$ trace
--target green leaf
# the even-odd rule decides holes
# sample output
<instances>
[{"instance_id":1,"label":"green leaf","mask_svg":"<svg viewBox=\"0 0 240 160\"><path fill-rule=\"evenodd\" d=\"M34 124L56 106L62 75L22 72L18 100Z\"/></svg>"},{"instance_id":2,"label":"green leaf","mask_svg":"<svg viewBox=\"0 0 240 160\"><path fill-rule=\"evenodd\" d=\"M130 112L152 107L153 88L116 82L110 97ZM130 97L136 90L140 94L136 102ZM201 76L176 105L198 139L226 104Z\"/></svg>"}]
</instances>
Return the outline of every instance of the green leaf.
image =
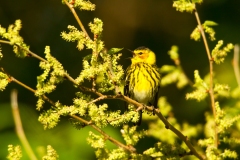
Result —
<instances>
[{"instance_id":1,"label":"green leaf","mask_svg":"<svg viewBox=\"0 0 240 160\"><path fill-rule=\"evenodd\" d=\"M192 0L192 3L202 3L204 1L202 0Z\"/></svg>"},{"instance_id":2,"label":"green leaf","mask_svg":"<svg viewBox=\"0 0 240 160\"><path fill-rule=\"evenodd\" d=\"M107 53L110 54L114 54L124 49L122 48L111 48L110 51L109 49Z\"/></svg>"},{"instance_id":3,"label":"green leaf","mask_svg":"<svg viewBox=\"0 0 240 160\"><path fill-rule=\"evenodd\" d=\"M210 26L217 26L218 24L216 22L207 20L203 23L203 25Z\"/></svg>"},{"instance_id":4,"label":"green leaf","mask_svg":"<svg viewBox=\"0 0 240 160\"><path fill-rule=\"evenodd\" d=\"M90 54L88 55L84 57L83 56L83 60L87 60L85 61L91 60L92 54Z\"/></svg>"}]
</instances>

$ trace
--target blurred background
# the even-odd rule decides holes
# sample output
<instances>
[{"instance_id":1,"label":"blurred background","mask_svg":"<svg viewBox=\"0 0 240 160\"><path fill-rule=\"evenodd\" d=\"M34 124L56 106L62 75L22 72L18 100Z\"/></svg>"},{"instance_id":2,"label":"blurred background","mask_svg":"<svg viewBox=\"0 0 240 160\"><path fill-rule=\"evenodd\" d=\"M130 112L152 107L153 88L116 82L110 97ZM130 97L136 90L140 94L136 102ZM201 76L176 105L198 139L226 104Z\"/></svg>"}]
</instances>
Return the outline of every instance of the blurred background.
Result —
<instances>
[{"instance_id":1,"label":"blurred background","mask_svg":"<svg viewBox=\"0 0 240 160\"><path fill-rule=\"evenodd\" d=\"M89 32L88 24L95 17L100 18L104 23L103 39L105 43L106 48L127 48L133 50L140 46L146 46L152 50L157 54L157 65L160 67L165 64L174 65L167 53L170 49L172 45L177 45L179 49L181 64L188 77L193 80L193 71L197 69L203 78L209 71L207 56L202 41L196 42L190 39L190 35L197 24L194 14L184 13L177 12L172 6L173 1L165 0L135 0L127 1L117 0L113 1L109 0L92 0L96 5L96 11L92 12L86 11L76 11ZM67 71L73 78L77 77L80 72L82 65L82 57L90 53L90 49L79 52L76 47L76 43L69 43L60 38L60 33L67 30L68 25L78 26L72 14L66 5L62 5L61 1L53 0L22 0L18 2L12 0L0 1L0 25L6 28L18 19L22 19L22 28L20 33L26 43L30 46L30 50L42 57L46 45L49 45L51 49L51 54L59 60ZM11 144L15 145L20 143L15 133L10 104L10 93L12 89L17 89L19 94L18 98L21 115L25 131L31 145L41 154L48 144L51 144L57 151L61 159L95 159L94 151L86 141L90 127L86 127L80 130L73 128L67 118L63 118L59 125L53 129L44 131L42 126L37 120L39 113L35 109L37 99L32 93L21 87L11 82L6 90L0 93L0 159L4 159L7 155L7 145ZM234 0L213 0L205 2L197 7L202 23L206 20L212 20L220 25L214 27L217 40L223 39L225 43L240 43L240 22L239 18L240 12L240 1ZM209 109L208 102L197 103L185 100L185 93L192 90L188 86L180 90L173 84L161 89L161 96L166 96L169 102L173 107L173 113L180 122L186 121L193 125L204 121L204 112ZM2 51L4 56L0 63L0 67L17 79L33 88L36 86L36 77L42 73L38 66L40 61L32 58L19 59L13 54L11 46L1 44ZM215 66L215 70L219 83L229 84L231 88L235 88L237 85L231 63L233 55L231 52L224 64ZM67 81L59 85L58 89L49 97L55 101L60 100L64 104L71 105L77 89L73 87L71 83ZM131 62L125 59L132 55L126 50L122 50L123 55L119 63L123 65L125 69ZM111 128L104 129L113 137L122 141L119 131ZM210 50L214 47L217 41L211 42L209 40ZM147 149L142 145L137 145L142 150ZM109 148L116 147L108 143ZM224 73L219 76L218 73Z\"/></svg>"}]
</instances>

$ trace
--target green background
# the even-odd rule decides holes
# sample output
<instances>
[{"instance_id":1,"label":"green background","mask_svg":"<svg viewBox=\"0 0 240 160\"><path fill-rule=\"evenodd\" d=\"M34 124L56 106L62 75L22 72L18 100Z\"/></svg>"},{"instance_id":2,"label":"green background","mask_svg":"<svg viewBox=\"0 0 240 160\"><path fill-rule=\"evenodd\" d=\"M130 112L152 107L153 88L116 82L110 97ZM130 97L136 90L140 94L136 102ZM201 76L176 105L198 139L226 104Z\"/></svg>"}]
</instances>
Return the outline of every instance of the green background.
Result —
<instances>
[{"instance_id":1,"label":"green background","mask_svg":"<svg viewBox=\"0 0 240 160\"><path fill-rule=\"evenodd\" d=\"M173 64L167 53L173 44L179 46L180 59L183 68L189 78L193 80L193 71L197 69L202 77L208 73L208 59L202 41L196 42L190 39L190 34L197 25L194 14L184 13L177 12L172 6L172 1L166 0L133 0L129 1L113 0L106 0L96 1L91 1L96 4L96 11L92 12L86 11L78 11L78 14L86 28L89 32L88 24L95 16L103 20L104 26L103 38L106 48L111 48L116 47L120 48L124 47L132 50L140 46L146 46L155 52L157 56L157 65L160 67L165 64ZM61 31L67 31L67 25L73 25L78 27L77 23L67 6L63 5L60 0L22 0L20 1L8 0L0 2L0 25L6 28L9 24L13 24L16 19L21 19L23 27L20 33L26 43L30 46L30 50L42 57L46 45L49 45L51 49L51 54L57 58L72 77L77 77L81 70L82 64L82 57L92 52L89 49L79 52L76 47L76 43L65 42L60 36ZM86 127L80 130L73 128L66 117L62 119L61 123L55 128L50 130L44 131L42 126L37 120L39 113L35 110L35 106L37 98L30 92L23 88L11 82L6 90L0 93L0 159L5 159L7 152L7 144L20 144L15 133L14 128L10 105L10 93L12 89L17 89L20 111L26 135L34 149L41 153L43 148L50 144L56 149L61 159L95 159L94 150L87 144L86 139L88 132L92 128ZM202 23L206 20L212 20L219 24L215 28L217 40L223 39L225 43L239 43L240 31L240 1L236 0L211 0L197 6ZM204 121L204 112L210 110L208 101L197 103L185 100L185 93L192 90L188 87L178 90L174 84L161 89L161 96L167 96L168 100L173 107L173 112L179 122L186 121L193 125ZM38 60L31 58L20 59L15 57L11 47L7 45L1 44L1 46L4 57L0 62L0 67L17 79L33 88L36 86L36 76L41 74ZM237 85L231 63L233 55L231 52L224 64L219 66L215 66L215 72L219 82L229 84L231 88L235 88ZM77 89L69 82L65 80L54 93L49 96L54 101L60 100L64 104L70 105ZM132 55L124 49L120 62L125 68L131 63L126 58ZM121 140L120 131L112 128L106 128L105 131L115 138ZM150 139L147 141L140 141L138 147L140 151L151 145L154 140ZM121 102L115 106L116 101L110 101L110 107L117 107L121 108L123 104ZM218 41L209 42L211 50ZM114 148L115 146L108 143L109 148ZM23 159L28 159L26 154ZM140 127L146 127L146 124ZM226 102L222 99L222 103Z\"/></svg>"}]
</instances>

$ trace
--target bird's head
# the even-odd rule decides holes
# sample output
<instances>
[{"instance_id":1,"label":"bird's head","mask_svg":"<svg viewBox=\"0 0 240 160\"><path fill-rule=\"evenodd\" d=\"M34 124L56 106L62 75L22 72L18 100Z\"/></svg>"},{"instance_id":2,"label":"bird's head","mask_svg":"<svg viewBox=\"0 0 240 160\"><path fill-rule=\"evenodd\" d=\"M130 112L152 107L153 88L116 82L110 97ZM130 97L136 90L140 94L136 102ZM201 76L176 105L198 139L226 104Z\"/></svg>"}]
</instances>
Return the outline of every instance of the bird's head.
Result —
<instances>
[{"instance_id":1,"label":"bird's head","mask_svg":"<svg viewBox=\"0 0 240 160\"><path fill-rule=\"evenodd\" d=\"M155 53L148 48L144 47L140 47L138 48L133 51L131 51L133 55L133 57L131 59L132 64L138 63L141 62L147 63L151 65L154 65L156 62L156 58Z\"/></svg>"}]
</instances>

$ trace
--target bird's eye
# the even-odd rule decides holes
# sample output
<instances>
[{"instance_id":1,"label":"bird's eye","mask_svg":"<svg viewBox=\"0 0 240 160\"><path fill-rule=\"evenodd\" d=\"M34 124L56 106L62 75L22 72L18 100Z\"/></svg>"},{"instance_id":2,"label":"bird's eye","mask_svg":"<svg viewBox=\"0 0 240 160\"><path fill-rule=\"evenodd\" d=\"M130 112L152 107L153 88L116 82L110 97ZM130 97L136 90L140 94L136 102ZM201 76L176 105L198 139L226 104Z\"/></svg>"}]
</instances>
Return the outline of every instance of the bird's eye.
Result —
<instances>
[{"instance_id":1,"label":"bird's eye","mask_svg":"<svg viewBox=\"0 0 240 160\"><path fill-rule=\"evenodd\" d=\"M140 52L137 54L141 55L144 53Z\"/></svg>"}]
</instances>

